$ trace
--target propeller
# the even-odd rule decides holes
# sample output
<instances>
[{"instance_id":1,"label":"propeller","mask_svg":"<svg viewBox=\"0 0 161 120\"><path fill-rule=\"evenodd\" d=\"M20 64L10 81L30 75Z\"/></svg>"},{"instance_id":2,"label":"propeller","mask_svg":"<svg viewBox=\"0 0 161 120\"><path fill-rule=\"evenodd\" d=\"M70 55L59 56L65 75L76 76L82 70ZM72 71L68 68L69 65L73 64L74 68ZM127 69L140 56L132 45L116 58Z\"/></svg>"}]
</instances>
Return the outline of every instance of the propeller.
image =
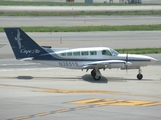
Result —
<instances>
[{"instance_id":1,"label":"propeller","mask_svg":"<svg viewBox=\"0 0 161 120\"><path fill-rule=\"evenodd\" d=\"M128 58L128 53L127 51L126 58L126 72L127 74L128 64L127 66Z\"/></svg>"}]
</instances>

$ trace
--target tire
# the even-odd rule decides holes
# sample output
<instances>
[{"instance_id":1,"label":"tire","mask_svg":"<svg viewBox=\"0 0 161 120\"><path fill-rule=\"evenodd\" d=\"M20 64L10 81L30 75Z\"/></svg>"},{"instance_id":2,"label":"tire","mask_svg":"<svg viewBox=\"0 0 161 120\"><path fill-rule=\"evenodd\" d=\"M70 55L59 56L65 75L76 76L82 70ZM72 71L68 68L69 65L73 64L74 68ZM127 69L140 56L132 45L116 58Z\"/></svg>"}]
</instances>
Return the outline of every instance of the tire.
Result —
<instances>
[{"instance_id":1,"label":"tire","mask_svg":"<svg viewBox=\"0 0 161 120\"><path fill-rule=\"evenodd\" d=\"M98 80L97 81L101 79L101 76L93 76L94 80Z\"/></svg>"},{"instance_id":2,"label":"tire","mask_svg":"<svg viewBox=\"0 0 161 120\"><path fill-rule=\"evenodd\" d=\"M92 70L91 72L91 76L95 77L96 75L95 70Z\"/></svg>"},{"instance_id":3,"label":"tire","mask_svg":"<svg viewBox=\"0 0 161 120\"><path fill-rule=\"evenodd\" d=\"M142 74L138 74L137 76L138 80L140 80L144 77L143 76Z\"/></svg>"}]
</instances>

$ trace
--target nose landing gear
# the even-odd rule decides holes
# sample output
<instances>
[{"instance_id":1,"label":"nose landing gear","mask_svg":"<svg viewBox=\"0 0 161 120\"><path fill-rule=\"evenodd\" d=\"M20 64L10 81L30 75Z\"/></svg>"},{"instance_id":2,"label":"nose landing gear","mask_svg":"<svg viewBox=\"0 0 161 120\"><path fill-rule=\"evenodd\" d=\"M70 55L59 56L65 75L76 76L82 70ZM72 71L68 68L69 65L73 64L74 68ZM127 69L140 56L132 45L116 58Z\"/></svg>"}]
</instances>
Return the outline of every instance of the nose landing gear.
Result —
<instances>
[{"instance_id":1,"label":"nose landing gear","mask_svg":"<svg viewBox=\"0 0 161 120\"><path fill-rule=\"evenodd\" d=\"M140 68L139 67L139 72L137 76L137 79L140 80L144 77L143 76L141 73L142 72Z\"/></svg>"}]
</instances>

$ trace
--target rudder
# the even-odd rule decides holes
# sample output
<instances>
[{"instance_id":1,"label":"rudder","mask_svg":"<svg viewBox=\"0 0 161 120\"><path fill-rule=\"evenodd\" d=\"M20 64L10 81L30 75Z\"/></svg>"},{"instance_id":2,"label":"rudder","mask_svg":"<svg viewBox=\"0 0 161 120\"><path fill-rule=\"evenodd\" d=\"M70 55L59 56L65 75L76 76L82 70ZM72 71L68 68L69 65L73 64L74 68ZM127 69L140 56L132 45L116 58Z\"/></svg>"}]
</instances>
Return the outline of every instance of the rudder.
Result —
<instances>
[{"instance_id":1,"label":"rudder","mask_svg":"<svg viewBox=\"0 0 161 120\"><path fill-rule=\"evenodd\" d=\"M42 48L35 42L23 31L19 28L4 28L4 30L6 34L11 46L16 58L17 59L21 59L25 58L32 57L35 59L41 58L39 59L42 59L43 57L41 56L45 56L44 57L44 59L46 55L47 59L51 58L52 56Z\"/></svg>"}]
</instances>

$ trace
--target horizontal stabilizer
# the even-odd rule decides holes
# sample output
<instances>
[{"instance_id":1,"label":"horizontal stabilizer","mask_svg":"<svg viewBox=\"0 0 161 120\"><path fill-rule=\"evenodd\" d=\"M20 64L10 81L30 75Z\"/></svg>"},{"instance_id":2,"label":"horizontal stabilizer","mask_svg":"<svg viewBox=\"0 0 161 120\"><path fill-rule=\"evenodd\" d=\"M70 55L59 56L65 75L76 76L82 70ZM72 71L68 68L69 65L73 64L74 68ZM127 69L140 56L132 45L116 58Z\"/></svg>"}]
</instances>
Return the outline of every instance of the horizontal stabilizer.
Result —
<instances>
[{"instance_id":1,"label":"horizontal stabilizer","mask_svg":"<svg viewBox=\"0 0 161 120\"><path fill-rule=\"evenodd\" d=\"M26 58L18 59L21 61L29 61L33 60L33 57L30 57Z\"/></svg>"}]
</instances>

